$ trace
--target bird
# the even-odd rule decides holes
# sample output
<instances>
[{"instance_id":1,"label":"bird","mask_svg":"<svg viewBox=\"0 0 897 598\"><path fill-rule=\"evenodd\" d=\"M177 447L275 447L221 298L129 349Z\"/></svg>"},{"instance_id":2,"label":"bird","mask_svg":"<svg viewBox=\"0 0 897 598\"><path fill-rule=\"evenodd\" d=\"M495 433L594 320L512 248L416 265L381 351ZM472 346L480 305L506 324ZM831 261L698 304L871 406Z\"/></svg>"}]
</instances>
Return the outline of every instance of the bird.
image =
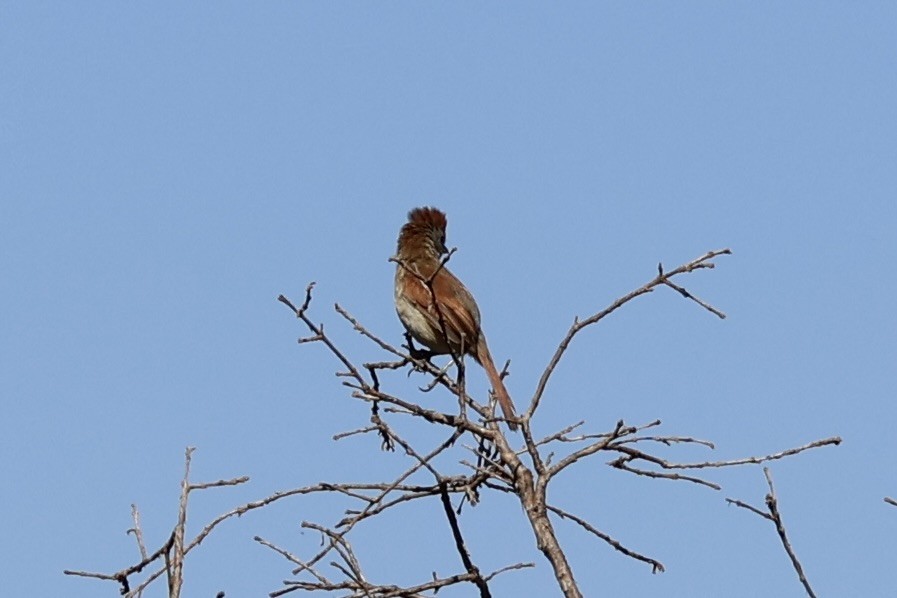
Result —
<instances>
[{"instance_id":1,"label":"bird","mask_svg":"<svg viewBox=\"0 0 897 598\"><path fill-rule=\"evenodd\" d=\"M397 263L395 278L395 306L400 321L413 338L428 348L433 355L452 354L460 357L462 353L470 356L484 368L510 430L517 430L517 417L513 403L494 362L481 327L480 311L473 296L461 281L445 267L442 256L449 253L445 245L447 221L445 213L434 207L418 207L408 212L408 220L401 228L398 239L396 256L392 259Z\"/></svg>"}]
</instances>

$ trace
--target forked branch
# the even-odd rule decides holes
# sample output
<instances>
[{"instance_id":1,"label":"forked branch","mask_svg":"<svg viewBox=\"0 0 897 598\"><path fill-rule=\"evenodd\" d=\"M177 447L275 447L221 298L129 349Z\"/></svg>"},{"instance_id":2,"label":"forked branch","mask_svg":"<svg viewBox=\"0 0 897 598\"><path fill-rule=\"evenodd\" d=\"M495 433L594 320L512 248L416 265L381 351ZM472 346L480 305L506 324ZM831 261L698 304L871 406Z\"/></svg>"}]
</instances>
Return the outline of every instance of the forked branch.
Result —
<instances>
[{"instance_id":1,"label":"forked branch","mask_svg":"<svg viewBox=\"0 0 897 598\"><path fill-rule=\"evenodd\" d=\"M711 269L715 267L714 258L732 253L729 248L709 252L668 272L664 271L662 265L658 265L658 274L653 279L637 289L619 298L606 308L589 317L582 320L576 318L565 336L560 343L541 376L527 411L526 419L530 419L538 408L550 378L573 339L580 331L587 327L597 323L621 307L639 296L652 292L658 285L667 285L676 290L685 297L696 302L702 307L721 318L726 318L725 314L704 301L698 299L684 288L671 282L671 278L701 269Z\"/></svg>"},{"instance_id":2,"label":"forked branch","mask_svg":"<svg viewBox=\"0 0 897 598\"><path fill-rule=\"evenodd\" d=\"M807 594L811 598L817 597L804 573L803 568L792 547L787 535L778 506L778 501L769 468L764 466L763 470L770 492L765 496L766 512L739 500L727 499L729 503L750 511L770 521L775 525L778 536Z\"/></svg>"}]
</instances>

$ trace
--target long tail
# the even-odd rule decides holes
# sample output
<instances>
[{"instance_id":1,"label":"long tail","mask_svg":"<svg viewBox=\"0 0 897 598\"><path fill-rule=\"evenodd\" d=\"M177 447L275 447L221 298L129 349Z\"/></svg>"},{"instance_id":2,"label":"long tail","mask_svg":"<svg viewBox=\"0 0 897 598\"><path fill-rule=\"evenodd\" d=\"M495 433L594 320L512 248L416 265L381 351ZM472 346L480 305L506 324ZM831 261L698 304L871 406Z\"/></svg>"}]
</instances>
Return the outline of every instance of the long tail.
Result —
<instances>
[{"instance_id":1,"label":"long tail","mask_svg":"<svg viewBox=\"0 0 897 598\"><path fill-rule=\"evenodd\" d=\"M493 391L505 417L508 427L513 431L517 430L516 418L517 418L513 403L499 373L496 368L490 352L482 334L481 333L477 348L477 359L482 365L485 370L493 388Z\"/></svg>"}]
</instances>

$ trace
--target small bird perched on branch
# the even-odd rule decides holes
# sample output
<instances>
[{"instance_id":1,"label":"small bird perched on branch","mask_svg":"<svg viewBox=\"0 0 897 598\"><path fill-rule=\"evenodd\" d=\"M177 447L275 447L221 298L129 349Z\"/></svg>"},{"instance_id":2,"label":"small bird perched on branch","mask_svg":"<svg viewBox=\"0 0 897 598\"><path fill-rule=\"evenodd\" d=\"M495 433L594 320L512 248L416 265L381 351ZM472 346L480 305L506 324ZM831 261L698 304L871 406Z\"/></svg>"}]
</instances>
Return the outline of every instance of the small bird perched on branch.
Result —
<instances>
[{"instance_id":1,"label":"small bird perched on branch","mask_svg":"<svg viewBox=\"0 0 897 598\"><path fill-rule=\"evenodd\" d=\"M447 221L444 213L432 206L412 209L408 215L408 222L403 225L398 238L397 265L395 280L395 304L399 318L410 335L437 355L453 353L460 357L462 353L469 355L485 369L495 395L510 429L517 430L515 409L492 358L482 331L480 313L472 294L444 265L441 256L448 253L445 243Z\"/></svg>"}]
</instances>

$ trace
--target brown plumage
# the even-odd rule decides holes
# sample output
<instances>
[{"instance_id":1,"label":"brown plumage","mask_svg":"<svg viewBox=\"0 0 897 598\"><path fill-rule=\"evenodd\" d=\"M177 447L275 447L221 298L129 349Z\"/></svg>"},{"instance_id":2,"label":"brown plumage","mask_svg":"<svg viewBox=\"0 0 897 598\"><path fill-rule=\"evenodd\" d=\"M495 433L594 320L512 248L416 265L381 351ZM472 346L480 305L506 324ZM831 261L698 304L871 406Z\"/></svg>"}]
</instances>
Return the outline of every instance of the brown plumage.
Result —
<instances>
[{"instance_id":1,"label":"brown plumage","mask_svg":"<svg viewBox=\"0 0 897 598\"><path fill-rule=\"evenodd\" d=\"M398 263L395 278L395 306L400 319L412 337L437 354L464 353L474 358L485 370L510 428L516 430L516 415L512 401L495 366L480 325L480 313L474 298L465 286L445 266L440 269L441 255L446 254L445 235L447 221L444 213L431 206L412 209L399 234L397 254ZM432 293L426 282L431 281Z\"/></svg>"}]
</instances>

